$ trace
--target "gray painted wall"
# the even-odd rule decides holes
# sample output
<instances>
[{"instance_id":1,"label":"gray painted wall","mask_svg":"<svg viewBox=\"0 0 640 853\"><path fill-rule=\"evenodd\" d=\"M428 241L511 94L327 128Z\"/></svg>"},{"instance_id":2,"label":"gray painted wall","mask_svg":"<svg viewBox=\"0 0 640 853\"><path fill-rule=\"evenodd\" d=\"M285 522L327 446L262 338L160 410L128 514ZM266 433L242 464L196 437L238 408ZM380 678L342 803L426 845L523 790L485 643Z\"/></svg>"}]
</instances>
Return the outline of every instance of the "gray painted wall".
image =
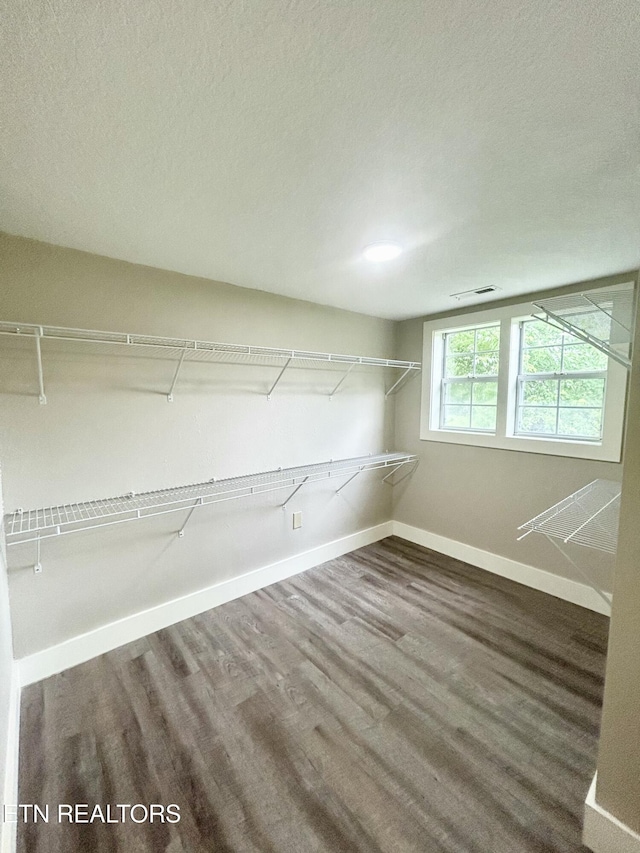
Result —
<instances>
[{"instance_id":1,"label":"gray painted wall","mask_svg":"<svg viewBox=\"0 0 640 853\"><path fill-rule=\"evenodd\" d=\"M3 463L5 505L8 511L140 491L392 449L394 402L384 400L385 378L380 371L355 370L332 402L327 398L337 374L293 369L269 402L264 396L278 369L237 365L190 364L184 368L173 405L166 400L176 361L99 353L78 345L43 345L48 405L38 405L33 341L0 340L0 457ZM21 657L123 617L388 520L391 509L391 489L373 473L356 479L339 497L334 483L318 484L300 492L285 514L277 507L284 493L222 504L194 513L183 540L176 537L183 513L43 542L42 575L34 575L35 548L32 543L9 550L9 574L16 656ZM0 317L6 320L388 357L393 356L394 323L282 297L126 263L5 235L0 237L3 277ZM303 529L292 531L291 511L303 509Z\"/></svg>"},{"instance_id":2,"label":"gray painted wall","mask_svg":"<svg viewBox=\"0 0 640 853\"><path fill-rule=\"evenodd\" d=\"M420 381L415 381L397 398L395 434L397 446L417 454L421 462L415 474L394 492L394 519L431 532L584 583L582 578L553 546L541 537L532 535L517 543L518 526L595 478L622 479L622 465L515 451L419 440L421 396ZM400 322L397 327L397 358L422 360L423 324L428 317ZM606 556L581 549L580 560L606 590L610 588L614 562ZM508 305L507 300L494 305Z\"/></svg>"}]
</instances>

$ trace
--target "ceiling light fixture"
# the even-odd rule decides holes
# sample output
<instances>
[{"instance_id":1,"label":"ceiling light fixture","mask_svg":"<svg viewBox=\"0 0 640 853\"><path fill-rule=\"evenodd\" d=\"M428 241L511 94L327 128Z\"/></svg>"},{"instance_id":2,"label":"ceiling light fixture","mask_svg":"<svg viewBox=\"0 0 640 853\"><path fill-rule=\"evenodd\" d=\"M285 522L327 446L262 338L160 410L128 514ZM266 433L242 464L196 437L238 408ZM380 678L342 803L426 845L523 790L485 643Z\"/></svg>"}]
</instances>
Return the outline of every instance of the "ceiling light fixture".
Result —
<instances>
[{"instance_id":1,"label":"ceiling light fixture","mask_svg":"<svg viewBox=\"0 0 640 853\"><path fill-rule=\"evenodd\" d=\"M402 247L398 244L393 242L384 241L371 244L364 249L363 254L365 259L372 262L382 262L394 259L400 255L402 251Z\"/></svg>"}]
</instances>

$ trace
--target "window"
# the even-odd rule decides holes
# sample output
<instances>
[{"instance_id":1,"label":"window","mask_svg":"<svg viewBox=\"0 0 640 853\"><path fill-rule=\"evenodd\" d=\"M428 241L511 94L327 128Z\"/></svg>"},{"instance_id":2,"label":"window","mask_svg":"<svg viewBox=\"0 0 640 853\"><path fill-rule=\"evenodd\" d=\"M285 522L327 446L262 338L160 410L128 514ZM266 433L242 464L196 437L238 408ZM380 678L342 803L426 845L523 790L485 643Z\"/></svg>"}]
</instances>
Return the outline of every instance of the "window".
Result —
<instances>
[{"instance_id":1,"label":"window","mask_svg":"<svg viewBox=\"0 0 640 853\"><path fill-rule=\"evenodd\" d=\"M612 461L620 461L627 376L626 369L589 344L534 317L531 302L519 305L426 322L424 328L423 386L421 439Z\"/></svg>"},{"instance_id":2,"label":"window","mask_svg":"<svg viewBox=\"0 0 640 853\"><path fill-rule=\"evenodd\" d=\"M547 436L588 441L601 441L602 437L608 359L604 353L566 333L540 320L528 320L520 322L519 329L520 342L517 387L517 411L515 432L519 435Z\"/></svg>"},{"instance_id":3,"label":"window","mask_svg":"<svg viewBox=\"0 0 640 853\"><path fill-rule=\"evenodd\" d=\"M456 429L494 431L496 427L497 409L497 389L500 331L499 324L474 328L443 334L444 355L443 364L441 415L441 427L445 429Z\"/></svg>"}]
</instances>

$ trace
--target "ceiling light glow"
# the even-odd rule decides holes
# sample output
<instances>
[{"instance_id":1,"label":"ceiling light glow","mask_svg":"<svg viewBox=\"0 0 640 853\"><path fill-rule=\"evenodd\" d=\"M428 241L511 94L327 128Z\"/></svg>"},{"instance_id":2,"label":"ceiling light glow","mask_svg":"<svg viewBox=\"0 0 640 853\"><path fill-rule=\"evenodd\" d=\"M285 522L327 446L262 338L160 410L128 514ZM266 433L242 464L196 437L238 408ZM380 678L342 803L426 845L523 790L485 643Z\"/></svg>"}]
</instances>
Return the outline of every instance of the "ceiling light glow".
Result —
<instances>
[{"instance_id":1,"label":"ceiling light glow","mask_svg":"<svg viewBox=\"0 0 640 853\"><path fill-rule=\"evenodd\" d=\"M393 242L384 241L371 244L365 248L363 254L365 259L372 262L382 262L394 259L400 255L402 251L402 247L398 244Z\"/></svg>"}]
</instances>

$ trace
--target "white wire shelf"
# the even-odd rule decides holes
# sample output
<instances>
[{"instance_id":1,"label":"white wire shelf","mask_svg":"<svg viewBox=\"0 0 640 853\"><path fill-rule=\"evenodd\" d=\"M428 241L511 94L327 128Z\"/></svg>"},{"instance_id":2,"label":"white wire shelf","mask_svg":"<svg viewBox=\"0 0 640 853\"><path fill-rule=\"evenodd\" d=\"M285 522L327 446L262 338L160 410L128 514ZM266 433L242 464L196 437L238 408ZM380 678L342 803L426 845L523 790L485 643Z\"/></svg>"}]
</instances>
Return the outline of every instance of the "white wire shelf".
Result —
<instances>
[{"instance_id":1,"label":"white wire shelf","mask_svg":"<svg viewBox=\"0 0 640 853\"><path fill-rule=\"evenodd\" d=\"M397 392L407 379L421 370L421 363L417 362L373 357L235 344L189 339L162 337L125 333L46 326L0 321L0 335L34 340L38 371L40 403L46 403L42 357L42 347L49 342L68 342L96 346L105 354L134 354L174 359L176 370L167 397L171 402L180 371L184 363L189 361L228 362L280 367L281 371L267 395L269 398L288 367L294 365L305 368L341 369L345 372L329 396L333 397L354 367L390 368L402 371L401 375L386 392L386 397Z\"/></svg>"},{"instance_id":2,"label":"white wire shelf","mask_svg":"<svg viewBox=\"0 0 640 853\"><path fill-rule=\"evenodd\" d=\"M560 540L564 543L570 542L612 554L616 553L620 504L621 484L617 482L598 478L522 525L517 529L526 531L521 538L533 532Z\"/></svg>"},{"instance_id":3,"label":"white wire shelf","mask_svg":"<svg viewBox=\"0 0 640 853\"><path fill-rule=\"evenodd\" d=\"M628 369L631 367L631 352L633 337L635 294L633 282L619 286L538 300L533 303L540 313L537 317L555 327L561 329L590 344Z\"/></svg>"},{"instance_id":4,"label":"white wire shelf","mask_svg":"<svg viewBox=\"0 0 640 853\"><path fill-rule=\"evenodd\" d=\"M17 510L4 516L4 527L7 545L19 544L180 511L187 511L188 515L180 531L181 536L194 509L211 504L291 488L292 492L281 506L285 508L288 502L305 485L330 478L349 478L336 489L338 493L357 476L363 472L381 469L391 469L383 479L387 481L400 468L411 463L417 465L417 455L402 453L385 453L376 455L336 460L304 466L281 469L148 492L127 494L115 497L29 510Z\"/></svg>"},{"instance_id":5,"label":"white wire shelf","mask_svg":"<svg viewBox=\"0 0 640 853\"><path fill-rule=\"evenodd\" d=\"M620 506L621 486L618 482L598 478L517 528L522 532L519 541L532 533L542 534L554 545L592 587L606 605L605 612L610 612L611 597L574 556L566 546L572 543L612 555L616 554Z\"/></svg>"}]
</instances>

